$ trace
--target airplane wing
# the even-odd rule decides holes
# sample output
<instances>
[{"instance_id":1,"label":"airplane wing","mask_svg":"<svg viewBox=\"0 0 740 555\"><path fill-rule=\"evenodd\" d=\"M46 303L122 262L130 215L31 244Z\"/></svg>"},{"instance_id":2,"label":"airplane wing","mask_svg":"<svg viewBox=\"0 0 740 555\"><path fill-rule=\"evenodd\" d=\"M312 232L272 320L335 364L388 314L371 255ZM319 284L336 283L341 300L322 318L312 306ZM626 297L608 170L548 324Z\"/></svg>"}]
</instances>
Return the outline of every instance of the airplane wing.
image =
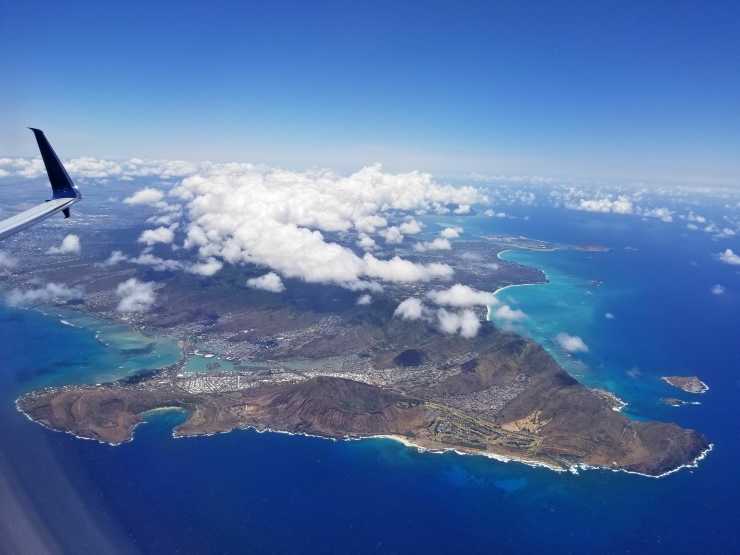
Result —
<instances>
[{"instance_id":1,"label":"airplane wing","mask_svg":"<svg viewBox=\"0 0 740 555\"><path fill-rule=\"evenodd\" d=\"M53 192L52 199L35 207L0 222L0 241L5 238L36 224L62 210L65 218L69 217L71 205L81 200L82 196L41 130L31 128L35 135Z\"/></svg>"}]
</instances>

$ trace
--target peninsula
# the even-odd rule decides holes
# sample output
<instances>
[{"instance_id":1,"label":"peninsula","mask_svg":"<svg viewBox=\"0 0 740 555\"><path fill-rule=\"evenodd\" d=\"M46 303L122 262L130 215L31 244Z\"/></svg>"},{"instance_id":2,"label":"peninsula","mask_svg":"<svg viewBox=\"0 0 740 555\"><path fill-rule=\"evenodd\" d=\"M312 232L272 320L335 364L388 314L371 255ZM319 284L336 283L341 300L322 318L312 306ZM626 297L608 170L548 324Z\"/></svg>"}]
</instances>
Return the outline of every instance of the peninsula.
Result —
<instances>
[{"instance_id":1,"label":"peninsula","mask_svg":"<svg viewBox=\"0 0 740 555\"><path fill-rule=\"evenodd\" d=\"M585 243L577 245L570 245L554 243L529 238L521 236L499 235L492 235L480 235L477 236L500 246L524 250L537 251L548 251L562 249L567 249L594 252L607 252L612 250L612 248L590 243Z\"/></svg>"},{"instance_id":2,"label":"peninsula","mask_svg":"<svg viewBox=\"0 0 740 555\"><path fill-rule=\"evenodd\" d=\"M18 407L34 421L53 429L114 444L130 440L141 413L157 408L178 407L188 412L187 420L174 430L176 436L204 435L251 427L340 439L391 435L423 449L457 451L519 460L565 470L581 464L658 476L693 462L709 448L709 442L702 434L667 423L633 421L614 409L614 399L584 387L557 364L543 348L527 338L504 332L487 322L475 339L444 335L424 321L404 322L392 316L393 303L373 309L372 318L355 318L302 350L327 355L339 348L346 353L336 365L304 363L304 369L294 369L289 363L270 360L259 366L240 365L238 370L219 372L186 372L187 356L173 365L106 384L50 388L29 393L17 400Z\"/></svg>"}]
</instances>

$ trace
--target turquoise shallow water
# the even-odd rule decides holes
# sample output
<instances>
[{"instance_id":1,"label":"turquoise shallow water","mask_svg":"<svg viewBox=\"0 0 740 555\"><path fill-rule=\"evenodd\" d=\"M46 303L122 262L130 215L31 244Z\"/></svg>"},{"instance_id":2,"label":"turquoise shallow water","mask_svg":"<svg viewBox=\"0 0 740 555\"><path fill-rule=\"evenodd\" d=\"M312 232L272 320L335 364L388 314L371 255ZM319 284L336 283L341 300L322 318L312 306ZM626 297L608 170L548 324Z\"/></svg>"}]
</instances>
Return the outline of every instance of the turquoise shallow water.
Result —
<instances>
[{"instance_id":1,"label":"turquoise shallow water","mask_svg":"<svg viewBox=\"0 0 740 555\"><path fill-rule=\"evenodd\" d=\"M29 335L22 337L15 343L7 342L9 350L18 349L16 355L20 358L27 357L27 363L15 371L20 380L32 380L35 387L40 386L86 383L97 383L114 380L147 369L160 368L181 358L177 339L165 336L144 335L136 332L126 325L111 325L86 314L50 307L40 307L28 309L10 309L5 313L8 320L12 321L16 318L30 326ZM68 356L50 366L33 364L34 357L28 354L29 345L38 344L42 350L53 350L56 336L71 337ZM50 336L49 329L55 330Z\"/></svg>"},{"instance_id":2,"label":"turquoise shallow water","mask_svg":"<svg viewBox=\"0 0 740 555\"><path fill-rule=\"evenodd\" d=\"M572 335L578 335L593 327L595 318L605 316L597 313L599 302L604 296L606 286L592 286L587 272L594 270L591 258L580 262L586 275L573 274L561 269L559 262L570 253L561 251L541 252L519 251L506 251L499 256L503 259L542 269L550 283L507 287L496 292L495 296L503 303L524 311L529 317L518 326L518 331L532 337L542 345L575 375L581 370L569 354L557 346L556 335L565 331Z\"/></svg>"},{"instance_id":3,"label":"turquoise shallow water","mask_svg":"<svg viewBox=\"0 0 740 555\"><path fill-rule=\"evenodd\" d=\"M612 361L609 337L614 331L615 313L623 312L625 299L629 298L632 289L612 276L607 277L609 261L603 259L614 255L609 252L588 253L581 251L557 250L548 252L508 251L499 255L503 259L542 269L551 283L508 287L496 292L495 296L503 302L526 313L530 317L515 326L518 332L531 337L543 346L572 375L587 386L607 389L621 396L632 396L636 373L643 371L635 366L626 368ZM568 351L558 343L559 334L582 338L588 350ZM639 418L630 404L623 411ZM598 279L600 283L596 285L591 282ZM651 390L650 394L656 395L656 390ZM647 387L644 382L639 387Z\"/></svg>"},{"instance_id":4,"label":"turquoise shallow water","mask_svg":"<svg viewBox=\"0 0 740 555\"><path fill-rule=\"evenodd\" d=\"M25 523L59 553L543 553L738 553L736 522L740 509L740 489L736 475L740 370L737 359L740 277L710 256L721 248L706 237L686 236L674 226L596 215L530 209L531 221L466 218L465 231L493 230L564 242L596 241L614 247L612 252L505 253L505 257L544 268L553 283L501 291L530 316L523 327L589 385L607 387L629 402L630 417L672 420L705 433L716 447L700 465L658 480L608 471L586 471L576 475L477 457L420 453L389 440L337 442L282 434L243 431L209 437L172 439L171 428L185 417L178 411L151 412L135 433L135 441L114 447L46 430L23 417L12 404L21 393L44 385L93 382L178 359L176 342L166 338L148 338L80 316L0 307L0 333L3 338L0 380L0 498L3 504L1 541L8 537L7 523ZM695 399L660 380L662 374L698 374L711 388L698 405L673 408L658 402L665 394ZM590 351L567 357L552 340L561 331L582 337ZM722 299L708 291L717 282L728 288ZM594 278L604 282L594 289L587 283Z\"/></svg>"}]
</instances>

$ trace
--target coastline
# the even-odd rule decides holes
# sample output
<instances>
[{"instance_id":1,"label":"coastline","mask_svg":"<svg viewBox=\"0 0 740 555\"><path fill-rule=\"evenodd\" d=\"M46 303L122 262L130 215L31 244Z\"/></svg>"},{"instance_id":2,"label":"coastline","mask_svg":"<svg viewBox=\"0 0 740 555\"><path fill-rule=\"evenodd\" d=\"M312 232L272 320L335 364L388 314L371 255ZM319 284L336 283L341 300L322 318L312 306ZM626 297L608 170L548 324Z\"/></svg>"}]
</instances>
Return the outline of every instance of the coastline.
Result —
<instances>
[{"instance_id":1,"label":"coastline","mask_svg":"<svg viewBox=\"0 0 740 555\"><path fill-rule=\"evenodd\" d=\"M390 434L381 434L362 436L348 436L337 438L302 432L293 432L269 428L260 429L254 426L245 426L226 431L208 433L178 434L174 428L171 435L172 439L206 437L225 434L238 430L253 430L258 433L277 433L292 436L300 436L333 441L358 441L380 439L388 439L399 443L420 453L441 454L452 452L461 456L478 456L504 463L519 463L534 468L543 468L560 473L569 472L576 475L583 470L606 470L614 472L619 472L651 478L662 478L686 468L697 468L699 462L705 458L713 448L715 444L711 444L694 459L690 462L658 475L653 475L605 466L596 466L585 463L576 463L567 468L542 461L500 454L491 452L469 451L459 447L434 448L416 443L403 436ZM134 429L146 421L142 420L134 426L130 439L117 443L112 443L90 438L79 436L69 431L64 432L81 439L86 439L113 446L119 446L134 440ZM180 407L159 407L138 414L137 417L150 413L166 412L171 410L186 411ZM53 431L58 431L33 420L24 413L29 420Z\"/></svg>"},{"instance_id":2,"label":"coastline","mask_svg":"<svg viewBox=\"0 0 740 555\"><path fill-rule=\"evenodd\" d=\"M544 285L545 285L551 282L549 281L546 283L534 283L516 284L508 285L500 288L493 292L494 295L498 294L498 293L510 288L531 286Z\"/></svg>"},{"instance_id":3,"label":"coastline","mask_svg":"<svg viewBox=\"0 0 740 555\"><path fill-rule=\"evenodd\" d=\"M342 441L358 441L380 439L388 439L402 444L408 448L415 449L420 453L441 454L452 452L461 456L479 456L505 463L513 462L532 467L543 467L556 472L573 472L571 467L567 469L555 464L548 464L543 461L538 461L499 454L490 452L468 451L453 447L436 449L417 444L405 437L389 434L382 434L362 436L351 436L336 438L302 432L292 432L270 428L259 429L253 426L234 429L247 430L251 429L258 433L276 433L294 436L300 436L327 440L335 442ZM187 434L178 434L174 429L172 435L173 439L187 438L206 437L230 433L230 431L221 431L209 433ZM590 467L594 469L605 469L605 467ZM119 444L109 444L112 445L121 445L124 441ZM127 441L133 441L133 437Z\"/></svg>"},{"instance_id":4,"label":"coastline","mask_svg":"<svg viewBox=\"0 0 740 555\"><path fill-rule=\"evenodd\" d=\"M407 447L415 448L420 452L440 454L451 451L459 455L480 456L491 458L503 463L514 462L521 463L533 467L543 467L558 472L570 472L578 476L580 470L606 470L614 472L619 472L651 478L662 478L686 468L698 468L698 463L706 457L715 445L711 444L694 459L690 462L659 475L650 475L619 468L615 468L604 466L595 466L584 463L577 463L566 469L556 465L550 465L544 462L531 460L491 453L461 451L455 448L431 449L420 446L403 437L390 435L375 435L355 439L369 439L382 438L391 439L401 443Z\"/></svg>"},{"instance_id":5,"label":"coastline","mask_svg":"<svg viewBox=\"0 0 740 555\"><path fill-rule=\"evenodd\" d=\"M546 283L532 283L514 284L505 286L500 288L493 292L494 295L509 288L530 286L541 285L545 285L552 282L551 281L545 269L537 268L539 270L545 275ZM563 250L561 249L535 250L514 248L513 248L508 249L504 250L496 254L497 258L506 262L511 262L504 259L500 256L506 252L514 252L521 250L528 252L553 252L556 250Z\"/></svg>"},{"instance_id":6,"label":"coastline","mask_svg":"<svg viewBox=\"0 0 740 555\"><path fill-rule=\"evenodd\" d=\"M166 406L164 407L159 407L147 410L141 413L137 414L137 417L141 417L142 415L146 415L151 413L155 413L174 410L188 412L183 407L173 406Z\"/></svg>"},{"instance_id":7,"label":"coastline","mask_svg":"<svg viewBox=\"0 0 740 555\"><path fill-rule=\"evenodd\" d=\"M674 469L658 475L645 474L624 469L605 466L596 466L585 463L576 463L567 468L544 462L510 456L489 452L473 452L451 447L436 449L417 444L405 437L389 434L382 434L365 436L334 438L302 432L291 432L269 428L259 429L252 426L238 429L247 430L252 429L259 433L277 433L294 436L300 436L333 441L358 441L378 439L387 439L400 443L407 448L416 449L419 453L440 454L451 452L461 456L479 456L505 463L518 463L534 468L543 468L560 473L568 472L578 476L580 471L591 470L598 470L618 472L650 478L663 478L686 468L698 468L698 463L706 457L715 445L711 444L689 463L681 465ZM172 437L176 439L183 438L207 437L230 432L219 432L199 434L190 434L178 435L173 431Z\"/></svg>"},{"instance_id":8,"label":"coastline","mask_svg":"<svg viewBox=\"0 0 740 555\"><path fill-rule=\"evenodd\" d=\"M650 478L662 478L686 468L698 468L698 463L706 457L713 448L715 444L710 444L708 448L703 451L694 459L689 463L684 464L672 470L656 476L644 474L623 469L617 469L605 467L596 467L583 463L579 463L571 468L571 472L577 474L579 470L609 470L615 472L623 472L629 474L642 476Z\"/></svg>"},{"instance_id":9,"label":"coastline","mask_svg":"<svg viewBox=\"0 0 740 555\"><path fill-rule=\"evenodd\" d=\"M556 472L565 472L569 469L565 469L558 465L550 465L541 461L535 461L527 459L507 456L495 453L487 452L476 452L460 450L460 448L449 448L433 449L416 444L406 438L399 436L383 434L384 435L375 435L356 438L346 438L347 440L382 439L389 439L401 443L407 447L417 449L418 452L422 453L443 454L448 452L452 452L462 456L480 456L501 462L506 463L512 462L524 464L531 467L544 467Z\"/></svg>"}]
</instances>

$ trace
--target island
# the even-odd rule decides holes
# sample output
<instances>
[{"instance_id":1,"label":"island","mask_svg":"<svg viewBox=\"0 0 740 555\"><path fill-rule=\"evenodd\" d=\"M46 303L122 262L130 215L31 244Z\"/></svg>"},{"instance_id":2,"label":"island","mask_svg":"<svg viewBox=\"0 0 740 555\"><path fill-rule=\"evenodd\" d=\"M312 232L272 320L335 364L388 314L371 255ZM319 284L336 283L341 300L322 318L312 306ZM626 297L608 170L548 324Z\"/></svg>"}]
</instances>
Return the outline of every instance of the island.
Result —
<instances>
[{"instance_id":1,"label":"island","mask_svg":"<svg viewBox=\"0 0 740 555\"><path fill-rule=\"evenodd\" d=\"M633 421L619 411L625 404L606 390L589 390L566 372L538 343L487 322L487 306L470 307L481 324L475 338L445 333L432 317L407 322L394 314L400 303L410 297L427 300L429 293L459 283L490 293L507 286L549 282L541 270L501 259L498 254L509 249L545 250L568 247L503 235L484 241L459 241L453 251L420 251L406 245L405 258L420 264L445 263L454 268L454 283L437 277L428 281L384 283L382 290L372 291L370 302L357 303L361 293L344 287L284 277L285 290L277 293L248 288L246 280L264 275L266 269L253 265L226 265L214 276L144 268L128 260L110 268L100 264L114 248L125 248L119 230L96 251L92 247L79 259L49 261L44 251L21 245L12 254L24 258L23 270L6 274L7 285L24 290L44 282L72 283L85 289L83 298L48 301L62 309L88 313L112 323L128 325L143 334L164 334L180 339L182 360L160 369L143 371L109 383L61 386L28 392L17 400L17 407L34 421L48 428L112 444L129 442L147 410L174 408L188 415L173 431L176 436L198 436L249 428L311 435L334 439L387 436L428 451L451 450L567 470L598 467L658 476L695 463L711 446L703 434L668 423ZM156 303L146 312L118 312L116 286L132 277L157 283ZM330 238L348 248L358 248L352 240L338 234ZM190 371L205 364L206 372ZM587 244L587 250L606 250Z\"/></svg>"},{"instance_id":2,"label":"island","mask_svg":"<svg viewBox=\"0 0 740 555\"><path fill-rule=\"evenodd\" d=\"M187 419L173 430L176 436L205 435L247 428L297 433L335 439L389 436L427 451L449 450L547 466L557 470L599 467L659 476L695 462L711 447L704 435L669 423L632 421L617 410L621 402L608 392L590 390L571 377L537 342L505 331L486 321L475 339L443 334L426 321L405 322L393 316L394 303L378 301L367 314L361 306L337 327L330 322L311 337L305 337L293 354L302 353L300 366L277 354L259 364L232 361L239 370L211 372L187 372L188 354L173 365L103 384L56 387L30 392L17 400L18 408L33 420L49 428L116 445L130 440L143 412L164 408L179 408L187 412ZM344 353L330 364L321 361L338 353Z\"/></svg>"},{"instance_id":3,"label":"island","mask_svg":"<svg viewBox=\"0 0 740 555\"><path fill-rule=\"evenodd\" d=\"M607 252L612 250L612 248L590 243L585 243L577 245L573 245L561 244L533 239L521 236L499 235L486 234L477 236L498 245L522 250L537 251L547 251L565 249L593 252Z\"/></svg>"},{"instance_id":4,"label":"island","mask_svg":"<svg viewBox=\"0 0 740 555\"><path fill-rule=\"evenodd\" d=\"M704 393L709 389L707 385L701 381L695 376L686 377L676 376L662 378L666 381L666 382L673 386L681 389L687 392L699 394L700 393Z\"/></svg>"}]
</instances>

